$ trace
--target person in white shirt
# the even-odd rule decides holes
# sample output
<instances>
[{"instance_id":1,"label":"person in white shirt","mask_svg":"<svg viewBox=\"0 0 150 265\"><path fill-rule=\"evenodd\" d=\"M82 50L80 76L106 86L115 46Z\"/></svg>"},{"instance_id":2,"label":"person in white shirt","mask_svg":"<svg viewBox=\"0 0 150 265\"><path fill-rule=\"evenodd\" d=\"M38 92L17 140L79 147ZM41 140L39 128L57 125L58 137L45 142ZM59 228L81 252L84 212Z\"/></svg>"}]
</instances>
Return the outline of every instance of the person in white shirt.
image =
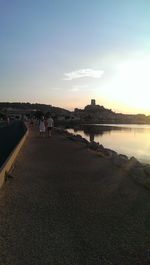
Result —
<instances>
[{"instance_id":1,"label":"person in white shirt","mask_svg":"<svg viewBox=\"0 0 150 265\"><path fill-rule=\"evenodd\" d=\"M44 117L41 117L39 123L39 127L40 135L43 136L44 136L45 130L46 129L45 126Z\"/></svg>"},{"instance_id":2,"label":"person in white shirt","mask_svg":"<svg viewBox=\"0 0 150 265\"><path fill-rule=\"evenodd\" d=\"M50 137L52 133L53 125L54 127L54 122L51 116L49 116L47 120L47 126L48 136Z\"/></svg>"}]
</instances>

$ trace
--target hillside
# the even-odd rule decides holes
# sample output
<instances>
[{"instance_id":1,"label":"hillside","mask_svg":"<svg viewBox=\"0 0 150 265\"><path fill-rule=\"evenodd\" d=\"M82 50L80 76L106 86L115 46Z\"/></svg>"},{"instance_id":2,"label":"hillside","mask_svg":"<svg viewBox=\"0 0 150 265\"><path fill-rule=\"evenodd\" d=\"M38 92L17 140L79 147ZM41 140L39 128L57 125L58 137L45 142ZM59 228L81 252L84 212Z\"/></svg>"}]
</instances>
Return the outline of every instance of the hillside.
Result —
<instances>
[{"instance_id":1,"label":"hillside","mask_svg":"<svg viewBox=\"0 0 150 265\"><path fill-rule=\"evenodd\" d=\"M84 123L126 123L141 123L139 124L146 123L150 124L150 116L146 116L145 114L128 114L116 113L114 112L110 109L105 108L104 106L96 105L88 105L83 109L75 109L75 110L74 114Z\"/></svg>"},{"instance_id":2,"label":"hillside","mask_svg":"<svg viewBox=\"0 0 150 265\"><path fill-rule=\"evenodd\" d=\"M35 103L27 103L11 102L13 103L7 102L0 102L0 111L1 111L5 114L12 110L16 110L17 111L21 110L30 113L37 111L37 112L41 112L45 114L49 111L53 117L60 122L66 122L85 123L125 123L125 124L129 123L150 124L150 116L146 116L145 114L128 114L116 113L110 109L105 108L104 106L96 105L97 104L91 105L87 105L84 109L80 109L76 108L73 112L59 107L55 107L51 105Z\"/></svg>"},{"instance_id":3,"label":"hillside","mask_svg":"<svg viewBox=\"0 0 150 265\"><path fill-rule=\"evenodd\" d=\"M43 104L35 103L27 103L11 102L13 103L7 102L0 102L0 110L5 113L12 111L24 111L30 113L33 111L42 112L45 114L45 113L50 112L53 116L62 115L69 115L70 113L71 112L67 110L62 108L52 106L52 105Z\"/></svg>"}]
</instances>

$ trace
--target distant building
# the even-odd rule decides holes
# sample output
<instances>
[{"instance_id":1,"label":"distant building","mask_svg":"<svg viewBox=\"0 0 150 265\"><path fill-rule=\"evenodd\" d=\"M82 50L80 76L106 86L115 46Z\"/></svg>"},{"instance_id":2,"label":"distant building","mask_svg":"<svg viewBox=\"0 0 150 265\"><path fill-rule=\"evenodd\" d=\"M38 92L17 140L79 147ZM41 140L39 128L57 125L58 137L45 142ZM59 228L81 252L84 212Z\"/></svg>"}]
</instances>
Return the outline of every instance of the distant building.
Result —
<instances>
[{"instance_id":1,"label":"distant building","mask_svg":"<svg viewBox=\"0 0 150 265\"><path fill-rule=\"evenodd\" d=\"M31 113L34 113L35 111L36 110L32 111L31 109L20 109L10 108L5 109L7 110L7 116L12 120L23 120L25 119L26 121L27 117L30 117Z\"/></svg>"},{"instance_id":2,"label":"distant building","mask_svg":"<svg viewBox=\"0 0 150 265\"><path fill-rule=\"evenodd\" d=\"M96 100L95 99L91 99L91 105L94 106L96 105Z\"/></svg>"}]
</instances>

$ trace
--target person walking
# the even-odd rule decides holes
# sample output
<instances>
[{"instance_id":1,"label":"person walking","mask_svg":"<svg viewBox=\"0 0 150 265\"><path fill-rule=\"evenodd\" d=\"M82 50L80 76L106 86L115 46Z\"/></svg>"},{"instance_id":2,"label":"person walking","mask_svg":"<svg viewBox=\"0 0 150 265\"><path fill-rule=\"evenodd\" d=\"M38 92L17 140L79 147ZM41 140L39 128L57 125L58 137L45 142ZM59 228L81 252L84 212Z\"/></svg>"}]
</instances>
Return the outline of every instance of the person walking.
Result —
<instances>
[{"instance_id":1,"label":"person walking","mask_svg":"<svg viewBox=\"0 0 150 265\"><path fill-rule=\"evenodd\" d=\"M39 126L40 136L44 136L45 130L46 130L44 121L44 117L41 117L39 122Z\"/></svg>"},{"instance_id":2,"label":"person walking","mask_svg":"<svg viewBox=\"0 0 150 265\"><path fill-rule=\"evenodd\" d=\"M50 137L52 133L53 125L54 127L54 122L51 116L49 116L47 120L47 125L48 137Z\"/></svg>"}]
</instances>

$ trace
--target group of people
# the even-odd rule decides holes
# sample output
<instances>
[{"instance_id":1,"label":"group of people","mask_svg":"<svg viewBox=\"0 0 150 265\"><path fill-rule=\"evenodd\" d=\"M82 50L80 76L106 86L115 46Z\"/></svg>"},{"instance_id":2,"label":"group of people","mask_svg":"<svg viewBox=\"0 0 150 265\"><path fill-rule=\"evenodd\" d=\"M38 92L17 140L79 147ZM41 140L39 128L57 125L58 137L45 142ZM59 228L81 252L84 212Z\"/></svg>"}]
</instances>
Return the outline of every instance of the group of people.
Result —
<instances>
[{"instance_id":1,"label":"group of people","mask_svg":"<svg viewBox=\"0 0 150 265\"><path fill-rule=\"evenodd\" d=\"M54 122L51 116L50 116L46 119L45 120L44 116L42 116L39 121L39 131L41 136L44 136L47 129L48 136L50 137L52 132L52 130L54 126Z\"/></svg>"}]
</instances>

